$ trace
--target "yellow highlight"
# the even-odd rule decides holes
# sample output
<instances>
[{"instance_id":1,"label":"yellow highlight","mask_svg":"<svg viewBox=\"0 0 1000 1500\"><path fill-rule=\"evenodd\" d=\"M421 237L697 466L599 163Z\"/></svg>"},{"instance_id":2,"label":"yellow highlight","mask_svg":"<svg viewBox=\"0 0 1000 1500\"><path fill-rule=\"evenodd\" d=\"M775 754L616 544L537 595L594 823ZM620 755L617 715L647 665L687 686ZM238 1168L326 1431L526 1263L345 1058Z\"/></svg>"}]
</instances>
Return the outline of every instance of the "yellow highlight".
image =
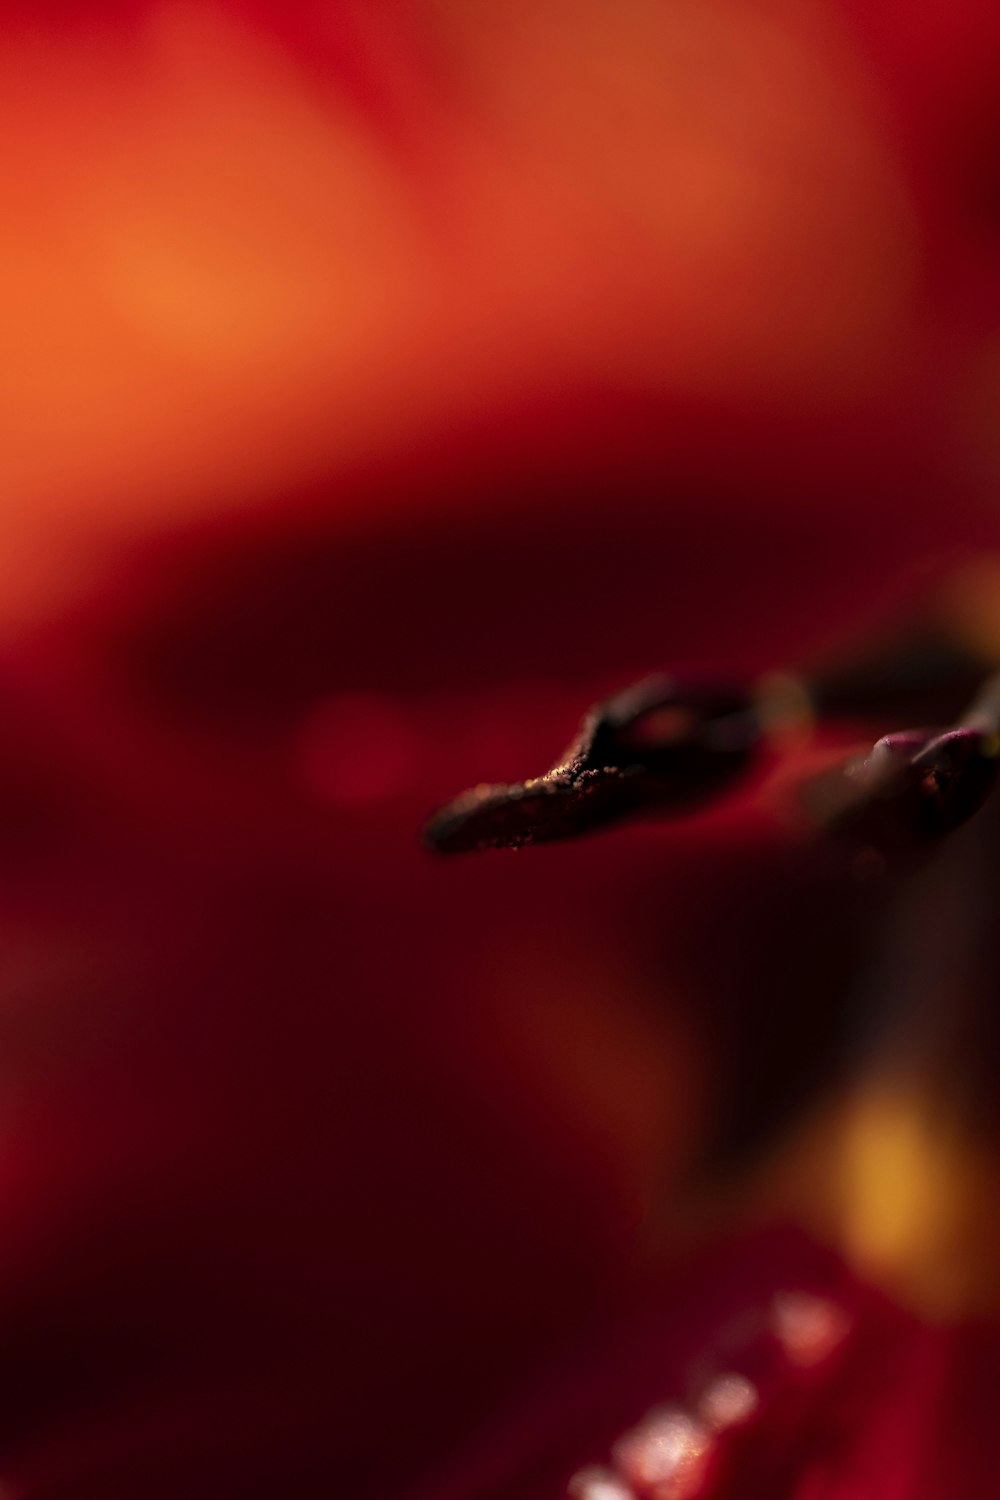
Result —
<instances>
[{"instance_id":1,"label":"yellow highlight","mask_svg":"<svg viewBox=\"0 0 1000 1500\"><path fill-rule=\"evenodd\" d=\"M781 1158L770 1165L745 1196L748 1220L755 1223L789 1216L841 1252L863 1280L881 1287L929 1319L946 1320L974 1314L1000 1315L1000 1291L995 1270L1000 1256L1000 1168L984 1145L964 1129L954 1102L938 1078L903 1071L870 1077L837 1104L813 1120Z\"/></svg>"},{"instance_id":2,"label":"yellow highlight","mask_svg":"<svg viewBox=\"0 0 1000 1500\"><path fill-rule=\"evenodd\" d=\"M846 1123L840 1157L840 1175L844 1209L844 1241L856 1264L877 1280L902 1277L921 1289L921 1301L932 1311L944 1314L963 1294L963 1275L955 1253L961 1223L966 1175L957 1141L919 1095L876 1089L856 1101Z\"/></svg>"},{"instance_id":3,"label":"yellow highlight","mask_svg":"<svg viewBox=\"0 0 1000 1500\"><path fill-rule=\"evenodd\" d=\"M981 1275L984 1244L990 1240L990 1260L997 1226L982 1223L982 1204L992 1202L992 1192L972 1148L936 1103L932 1093L913 1084L882 1082L868 1087L851 1103L830 1155L842 1245L862 1274L907 1296L928 1316L954 1316L995 1297L995 1291Z\"/></svg>"}]
</instances>

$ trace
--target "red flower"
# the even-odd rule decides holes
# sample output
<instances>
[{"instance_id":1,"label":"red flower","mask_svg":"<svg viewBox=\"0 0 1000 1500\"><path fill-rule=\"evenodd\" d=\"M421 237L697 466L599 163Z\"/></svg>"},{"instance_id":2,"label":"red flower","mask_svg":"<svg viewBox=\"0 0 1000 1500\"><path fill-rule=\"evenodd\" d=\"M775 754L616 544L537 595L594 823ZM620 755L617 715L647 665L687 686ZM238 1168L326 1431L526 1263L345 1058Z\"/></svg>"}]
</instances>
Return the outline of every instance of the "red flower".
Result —
<instances>
[{"instance_id":1,"label":"red flower","mask_svg":"<svg viewBox=\"0 0 1000 1500\"><path fill-rule=\"evenodd\" d=\"M580 1500L705 1496L856 1500L991 1493L990 1368L988 1251L994 1242L987 1150L961 1139L922 1143L919 1112L947 1068L853 1085L874 1011L911 1005L904 1033L922 1059L959 1054L971 1096L976 1062L938 1022L937 993L967 1005L988 1077L992 1043L978 995L992 969L969 851L991 868L979 831L886 927L870 891L787 835L759 781L690 822L460 866L433 862L416 838L427 811L467 781L511 779L544 766L587 702L646 672L678 664L744 675L807 662L965 551L992 544L995 269L985 117L960 118L995 23L970 3L938 16L933 36L847 7L543 3L318 6L11 6L0 118L11 183L3 288L8 410L0 768L0 1027L5 1131L0 1166L0 1479L25 1500L299 1495L554 1500L572 1480ZM951 613L989 635L982 587L967 583ZM992 1140L987 1088L978 1089L979 1136Z\"/></svg>"}]
</instances>

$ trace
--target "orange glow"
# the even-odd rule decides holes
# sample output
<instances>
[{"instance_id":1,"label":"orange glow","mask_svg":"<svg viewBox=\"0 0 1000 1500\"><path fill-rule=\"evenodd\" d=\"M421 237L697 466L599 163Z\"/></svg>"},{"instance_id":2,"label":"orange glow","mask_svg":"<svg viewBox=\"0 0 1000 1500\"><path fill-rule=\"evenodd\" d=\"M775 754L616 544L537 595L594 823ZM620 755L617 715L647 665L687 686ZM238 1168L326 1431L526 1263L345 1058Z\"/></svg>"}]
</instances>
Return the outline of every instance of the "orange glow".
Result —
<instances>
[{"instance_id":1,"label":"orange glow","mask_svg":"<svg viewBox=\"0 0 1000 1500\"><path fill-rule=\"evenodd\" d=\"M802 2L773 13L766 4L474 4L426 0L411 12L424 49L390 45L372 8L365 64L404 114L411 147L398 152L347 95L318 87L276 37L224 4L176 0L142 8L130 28L8 29L0 63L0 142L9 180L0 243L2 477L9 534L3 600L8 613L80 566L80 548L319 472L330 474L508 399L511 392L598 379L665 391L797 391L819 402L885 378L906 319L916 253L907 201L868 98L862 69L823 8Z\"/></svg>"}]
</instances>

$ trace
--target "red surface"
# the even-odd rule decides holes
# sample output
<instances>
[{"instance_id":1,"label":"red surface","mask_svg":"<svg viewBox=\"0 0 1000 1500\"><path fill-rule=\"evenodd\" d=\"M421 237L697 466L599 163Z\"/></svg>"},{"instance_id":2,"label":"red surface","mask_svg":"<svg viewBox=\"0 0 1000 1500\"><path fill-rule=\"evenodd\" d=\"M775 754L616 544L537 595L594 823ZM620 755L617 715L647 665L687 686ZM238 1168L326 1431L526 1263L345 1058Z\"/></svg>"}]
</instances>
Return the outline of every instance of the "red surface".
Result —
<instances>
[{"instance_id":1,"label":"red surface","mask_svg":"<svg viewBox=\"0 0 1000 1500\"><path fill-rule=\"evenodd\" d=\"M433 862L416 838L425 813L466 783L541 771L593 697L648 670L683 662L745 672L798 662L866 624L957 557L994 546L997 128L991 6L792 8L793 74L774 135L752 78L752 194L780 184L761 243L679 216L656 176L621 177L634 151L592 149L589 71L620 33L586 32L553 124L528 7L512 7L512 37L485 12L470 41L450 7L350 5L331 36L305 7L209 7L236 32L176 31L170 87L124 64L150 13L145 6L11 8L11 30L37 66L0 123L23 145L7 297L32 361L13 379L5 588L0 799L0 1477L27 1500L351 1495L351 1500L551 1500L656 1401L680 1399L730 1319L790 1288L841 1298L856 1322L829 1365L781 1379L710 1481L737 1500L923 1500L994 1493L995 1327L927 1328L795 1235L726 1236L686 1263L673 1239L654 1251L651 1221L673 1223L706 1159L779 1133L842 1063L846 1020L822 985L856 913L748 797L681 829L631 829L583 844L461 864ZM178 310L140 254L139 311L102 313L77 239L99 222L130 246L160 204L154 243L194 245ZM388 201L406 200L405 233L380 205L324 281L343 236L322 195L354 131L365 148L344 196L389 164ZM655 114L637 144L682 176L674 127ZM245 278L249 325L212 321L232 264ZM219 170L196 101L230 100ZM283 154L259 167L247 121L259 102ZM743 58L743 21L718 5L720 56ZM139 144L166 152L148 176L124 158L131 110ZM611 55L645 79L642 26ZM246 31L278 58L276 74L228 44ZM247 270L238 253L258 220L267 252ZM38 242L52 253L53 307L39 291ZM897 193L913 262L894 262ZM311 109L351 123L329 144ZM837 278L854 251L871 283ZM220 192L225 225L198 237ZM829 262L809 263L844 219Z\"/></svg>"}]
</instances>

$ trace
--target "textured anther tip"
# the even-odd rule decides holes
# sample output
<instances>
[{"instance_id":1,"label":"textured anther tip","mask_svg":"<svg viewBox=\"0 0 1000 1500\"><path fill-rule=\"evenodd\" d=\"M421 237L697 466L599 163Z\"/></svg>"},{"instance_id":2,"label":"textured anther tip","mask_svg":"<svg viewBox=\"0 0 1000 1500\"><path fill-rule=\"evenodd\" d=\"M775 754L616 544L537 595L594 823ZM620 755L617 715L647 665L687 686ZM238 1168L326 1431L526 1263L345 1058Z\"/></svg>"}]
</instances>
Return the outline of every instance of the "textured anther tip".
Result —
<instances>
[{"instance_id":1,"label":"textured anther tip","mask_svg":"<svg viewBox=\"0 0 1000 1500\"><path fill-rule=\"evenodd\" d=\"M993 791L1000 768L1000 737L994 732L971 728L957 728L930 742L912 760L909 774L918 778L921 793L922 829L928 836L939 837L960 826L979 810Z\"/></svg>"},{"instance_id":2,"label":"textured anther tip","mask_svg":"<svg viewBox=\"0 0 1000 1500\"><path fill-rule=\"evenodd\" d=\"M533 842L569 837L578 831L576 823L580 815L578 790L576 797L561 796L557 785L545 776L517 784L482 784L465 792L434 814L424 828L424 842L437 853L463 853L505 848L516 849Z\"/></svg>"},{"instance_id":3,"label":"textured anther tip","mask_svg":"<svg viewBox=\"0 0 1000 1500\"><path fill-rule=\"evenodd\" d=\"M760 740L760 724L749 695L742 690L707 680L656 676L642 681L591 709L563 757L545 775L510 785L484 784L464 793L432 816L423 834L428 846L440 853L459 853L494 848L509 848L579 836L639 812L684 814L726 789L746 768Z\"/></svg>"},{"instance_id":4,"label":"textured anther tip","mask_svg":"<svg viewBox=\"0 0 1000 1500\"><path fill-rule=\"evenodd\" d=\"M982 807L994 788L1000 768L1000 735L977 727L960 727L942 732L915 730L887 736L878 741L864 760L851 763L843 772L839 798L835 797L824 820L832 832L884 852L915 852L956 830Z\"/></svg>"}]
</instances>

